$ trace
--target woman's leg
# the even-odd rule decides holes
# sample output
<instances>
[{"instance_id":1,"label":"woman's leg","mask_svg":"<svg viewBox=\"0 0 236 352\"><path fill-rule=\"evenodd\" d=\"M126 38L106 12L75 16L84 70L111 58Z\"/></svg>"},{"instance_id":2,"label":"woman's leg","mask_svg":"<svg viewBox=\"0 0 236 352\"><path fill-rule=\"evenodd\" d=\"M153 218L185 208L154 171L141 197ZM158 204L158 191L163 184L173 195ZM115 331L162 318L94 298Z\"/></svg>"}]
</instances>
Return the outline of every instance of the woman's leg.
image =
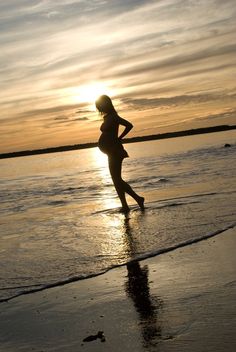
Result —
<instances>
[{"instance_id":1,"label":"woman's leg","mask_svg":"<svg viewBox=\"0 0 236 352\"><path fill-rule=\"evenodd\" d=\"M124 187L123 182L124 182L121 177L122 159L109 158L108 160L109 164L109 168L111 176L112 179L117 193L122 205L122 210L126 212L129 211L129 208L126 200Z\"/></svg>"},{"instance_id":2,"label":"woman's leg","mask_svg":"<svg viewBox=\"0 0 236 352\"><path fill-rule=\"evenodd\" d=\"M144 209L144 198L139 196L132 188L127 182L123 181L123 183L124 191L132 197L133 197L138 204L141 209Z\"/></svg>"},{"instance_id":3,"label":"woman's leg","mask_svg":"<svg viewBox=\"0 0 236 352\"><path fill-rule=\"evenodd\" d=\"M141 197L136 193L128 183L123 180L123 185L124 191L128 194L138 202Z\"/></svg>"},{"instance_id":4,"label":"woman's leg","mask_svg":"<svg viewBox=\"0 0 236 352\"><path fill-rule=\"evenodd\" d=\"M122 164L123 159L114 159L114 160L110 158L109 161L109 167L112 179L118 195L121 201L122 205L123 208L128 209L128 205L126 201L125 194L126 193L128 194L136 200L141 209L144 209L144 198L139 196L132 188L128 183L123 180L121 176Z\"/></svg>"}]
</instances>

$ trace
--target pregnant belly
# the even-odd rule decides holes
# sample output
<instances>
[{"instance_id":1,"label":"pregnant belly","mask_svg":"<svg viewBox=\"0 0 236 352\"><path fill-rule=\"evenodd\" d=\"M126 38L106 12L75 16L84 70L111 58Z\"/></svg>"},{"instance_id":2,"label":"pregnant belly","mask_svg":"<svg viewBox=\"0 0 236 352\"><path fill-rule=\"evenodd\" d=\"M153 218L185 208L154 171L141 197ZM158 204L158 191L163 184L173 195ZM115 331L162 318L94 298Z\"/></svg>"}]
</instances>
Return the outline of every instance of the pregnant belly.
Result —
<instances>
[{"instance_id":1,"label":"pregnant belly","mask_svg":"<svg viewBox=\"0 0 236 352\"><path fill-rule=\"evenodd\" d=\"M115 144L114 139L109 137L109 136L105 134L101 134L101 135L98 142L99 149L103 152L107 154L108 154L110 150L110 153L113 148L114 150Z\"/></svg>"},{"instance_id":2,"label":"pregnant belly","mask_svg":"<svg viewBox=\"0 0 236 352\"><path fill-rule=\"evenodd\" d=\"M100 150L107 155L119 158L124 158L128 157L128 155L119 139L117 138L112 138L108 135L104 134L102 134L99 139L98 144Z\"/></svg>"}]
</instances>

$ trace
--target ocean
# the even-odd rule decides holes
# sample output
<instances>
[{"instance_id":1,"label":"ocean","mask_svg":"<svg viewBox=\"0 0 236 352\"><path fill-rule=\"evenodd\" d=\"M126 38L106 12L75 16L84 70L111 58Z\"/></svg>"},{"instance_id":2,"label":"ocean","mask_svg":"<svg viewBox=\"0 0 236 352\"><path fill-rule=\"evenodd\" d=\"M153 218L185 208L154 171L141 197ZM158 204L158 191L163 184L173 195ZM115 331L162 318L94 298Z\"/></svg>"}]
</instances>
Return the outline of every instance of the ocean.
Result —
<instances>
[{"instance_id":1,"label":"ocean","mask_svg":"<svg viewBox=\"0 0 236 352\"><path fill-rule=\"evenodd\" d=\"M130 156L123 163L123 178L130 183L136 192L145 197L146 203L145 211L141 211L134 203L133 199L127 198L132 210L128 215L120 214L119 209L120 205L109 175L106 157L97 148L0 160L0 301L8 300L19 295L78 280L101 274L114 267L125 264L130 261L157 255L217 234L224 236L224 230L236 226L236 131L229 131L207 134L135 143L124 145ZM224 147L226 142L232 145L228 148Z\"/></svg>"}]
</instances>

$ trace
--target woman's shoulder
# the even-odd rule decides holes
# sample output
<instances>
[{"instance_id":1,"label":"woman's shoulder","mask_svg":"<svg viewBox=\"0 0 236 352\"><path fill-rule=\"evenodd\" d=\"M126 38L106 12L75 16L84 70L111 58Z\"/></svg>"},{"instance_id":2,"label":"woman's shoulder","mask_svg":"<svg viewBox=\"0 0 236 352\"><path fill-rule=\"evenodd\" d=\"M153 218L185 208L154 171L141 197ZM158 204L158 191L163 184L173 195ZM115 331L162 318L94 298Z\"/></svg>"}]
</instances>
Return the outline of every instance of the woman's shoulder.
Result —
<instances>
[{"instance_id":1,"label":"woman's shoulder","mask_svg":"<svg viewBox=\"0 0 236 352\"><path fill-rule=\"evenodd\" d=\"M112 113L114 112L107 114L104 118L105 123L106 121L110 123L115 123L119 122L119 117L117 113Z\"/></svg>"},{"instance_id":2,"label":"woman's shoulder","mask_svg":"<svg viewBox=\"0 0 236 352\"><path fill-rule=\"evenodd\" d=\"M111 113L107 113L105 116L105 118L110 118L115 119L119 117L117 113L115 112L109 112Z\"/></svg>"}]
</instances>

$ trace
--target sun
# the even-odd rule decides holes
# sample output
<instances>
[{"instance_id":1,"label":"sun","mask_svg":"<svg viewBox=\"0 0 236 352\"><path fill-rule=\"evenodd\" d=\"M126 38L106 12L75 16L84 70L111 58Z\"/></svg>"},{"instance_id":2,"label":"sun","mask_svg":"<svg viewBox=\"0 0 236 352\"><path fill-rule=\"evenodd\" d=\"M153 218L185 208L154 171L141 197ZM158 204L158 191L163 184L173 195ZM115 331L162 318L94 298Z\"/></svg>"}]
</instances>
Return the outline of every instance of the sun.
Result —
<instances>
[{"instance_id":1,"label":"sun","mask_svg":"<svg viewBox=\"0 0 236 352\"><path fill-rule=\"evenodd\" d=\"M97 82L92 82L85 85L80 86L73 89L72 96L73 101L75 101L81 103L85 103L89 104L94 105L95 100L101 95L105 94L110 96L110 97L114 96L114 90L109 87L109 85L103 82L99 82L95 81Z\"/></svg>"}]
</instances>

